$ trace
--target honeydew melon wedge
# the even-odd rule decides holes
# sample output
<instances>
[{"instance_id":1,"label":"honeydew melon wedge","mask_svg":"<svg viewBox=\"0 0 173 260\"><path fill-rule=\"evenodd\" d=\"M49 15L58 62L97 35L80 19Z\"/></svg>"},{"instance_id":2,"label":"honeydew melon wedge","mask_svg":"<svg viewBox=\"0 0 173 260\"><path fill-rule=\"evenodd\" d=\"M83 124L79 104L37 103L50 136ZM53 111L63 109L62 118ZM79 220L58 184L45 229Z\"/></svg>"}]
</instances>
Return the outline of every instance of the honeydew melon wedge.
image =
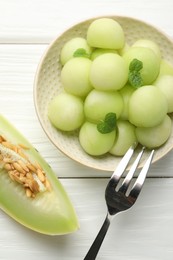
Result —
<instances>
[{"instance_id":1,"label":"honeydew melon wedge","mask_svg":"<svg viewBox=\"0 0 173 260\"><path fill-rule=\"evenodd\" d=\"M0 208L18 222L28 228L40 233L51 235L59 235L71 233L77 230L79 226L77 216L71 201L62 185L55 174L50 167L37 151L16 128L12 125L0 114L0 194ZM36 168L41 169L44 174L44 181L42 184L41 182L36 174L30 170L27 171L34 176L34 183L37 183L36 190L28 187L27 181L24 183L17 182L13 177L15 176L12 173L20 172L14 167L16 160L22 162L21 165L31 163ZM12 144L13 147L16 147L17 152L11 150L11 148L8 148L8 144ZM26 172L18 176L25 178L26 176ZM12 160L12 164L8 164L8 160ZM13 165L13 170L10 169L10 165ZM30 190L29 194L25 192ZM3 161L6 156L5 162Z\"/></svg>"}]
</instances>

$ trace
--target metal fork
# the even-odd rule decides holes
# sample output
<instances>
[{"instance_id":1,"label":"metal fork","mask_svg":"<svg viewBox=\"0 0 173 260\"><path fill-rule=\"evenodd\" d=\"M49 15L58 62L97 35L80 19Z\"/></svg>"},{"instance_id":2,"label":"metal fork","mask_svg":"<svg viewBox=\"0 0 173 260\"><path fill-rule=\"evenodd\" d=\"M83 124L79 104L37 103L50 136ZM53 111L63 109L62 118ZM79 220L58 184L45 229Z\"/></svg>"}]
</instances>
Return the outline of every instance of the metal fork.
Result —
<instances>
[{"instance_id":1,"label":"metal fork","mask_svg":"<svg viewBox=\"0 0 173 260\"><path fill-rule=\"evenodd\" d=\"M103 241L112 220L114 216L118 213L126 210L132 207L138 197L143 185L153 157L154 151L153 149L150 154L138 176L133 185L132 180L144 151L145 147L142 148L127 174L125 178L121 178L126 169L129 162L133 154L135 149L135 145L129 148L129 149L121 160L118 166L111 177L107 185L105 192L105 198L107 206L108 211L104 222L98 234L84 259L85 260L92 260L96 259L96 257Z\"/></svg>"}]
</instances>

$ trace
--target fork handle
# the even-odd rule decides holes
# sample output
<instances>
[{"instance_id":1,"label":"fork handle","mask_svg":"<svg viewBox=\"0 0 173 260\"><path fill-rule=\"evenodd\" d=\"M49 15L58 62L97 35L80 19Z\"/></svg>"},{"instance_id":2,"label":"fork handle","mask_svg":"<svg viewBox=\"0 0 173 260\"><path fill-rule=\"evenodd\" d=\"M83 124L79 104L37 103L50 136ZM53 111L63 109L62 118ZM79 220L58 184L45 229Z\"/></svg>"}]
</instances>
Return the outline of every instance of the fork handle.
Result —
<instances>
[{"instance_id":1,"label":"fork handle","mask_svg":"<svg viewBox=\"0 0 173 260\"><path fill-rule=\"evenodd\" d=\"M110 219L108 213L103 224L98 234L90 248L87 254L84 259L85 260L95 260L99 250L101 246L105 236L107 232L110 225Z\"/></svg>"}]
</instances>

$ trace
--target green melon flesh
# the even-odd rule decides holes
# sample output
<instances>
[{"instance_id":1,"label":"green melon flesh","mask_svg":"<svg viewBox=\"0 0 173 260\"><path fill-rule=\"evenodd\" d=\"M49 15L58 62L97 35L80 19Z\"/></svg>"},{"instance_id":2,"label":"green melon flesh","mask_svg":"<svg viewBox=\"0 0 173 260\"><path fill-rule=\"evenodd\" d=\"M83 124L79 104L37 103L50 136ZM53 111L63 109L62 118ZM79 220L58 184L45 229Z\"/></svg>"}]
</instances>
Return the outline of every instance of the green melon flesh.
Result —
<instances>
[{"instance_id":1,"label":"green melon flesh","mask_svg":"<svg viewBox=\"0 0 173 260\"><path fill-rule=\"evenodd\" d=\"M17 221L24 226L40 233L51 235L58 235L67 234L76 231L79 227L78 220L75 211L71 202L64 188L50 167L31 144L0 114L0 135L4 136L7 140L14 144L22 144L30 149L26 150L27 155L31 161L38 162L44 170L52 188L51 191L47 191L43 192L37 194L35 198L29 198L25 195L25 191L23 187L19 184L11 180L7 173L4 169L0 169L0 208L9 215Z\"/></svg>"}]
</instances>

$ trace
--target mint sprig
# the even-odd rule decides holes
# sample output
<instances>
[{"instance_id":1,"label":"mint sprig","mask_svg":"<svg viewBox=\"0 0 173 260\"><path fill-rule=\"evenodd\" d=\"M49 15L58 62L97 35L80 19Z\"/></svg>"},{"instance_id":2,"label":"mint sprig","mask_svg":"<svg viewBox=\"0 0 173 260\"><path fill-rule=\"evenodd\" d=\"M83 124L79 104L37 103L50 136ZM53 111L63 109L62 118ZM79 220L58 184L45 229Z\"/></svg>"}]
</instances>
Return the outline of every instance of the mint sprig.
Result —
<instances>
[{"instance_id":1,"label":"mint sprig","mask_svg":"<svg viewBox=\"0 0 173 260\"><path fill-rule=\"evenodd\" d=\"M105 116L104 120L101 120L97 125L97 129L100 133L105 134L112 132L114 129L115 131L117 119L116 116L116 114L111 112L105 115L107 116Z\"/></svg>"},{"instance_id":2,"label":"mint sprig","mask_svg":"<svg viewBox=\"0 0 173 260\"><path fill-rule=\"evenodd\" d=\"M133 59L130 64L129 67L129 73L128 78L129 82L134 88L138 88L142 86L143 84L143 78L142 80L141 74L140 72L143 67L143 63L139 60L137 59Z\"/></svg>"},{"instance_id":3,"label":"mint sprig","mask_svg":"<svg viewBox=\"0 0 173 260\"><path fill-rule=\"evenodd\" d=\"M81 57L90 58L90 55L88 54L84 48L79 48L73 53L73 57Z\"/></svg>"}]
</instances>

